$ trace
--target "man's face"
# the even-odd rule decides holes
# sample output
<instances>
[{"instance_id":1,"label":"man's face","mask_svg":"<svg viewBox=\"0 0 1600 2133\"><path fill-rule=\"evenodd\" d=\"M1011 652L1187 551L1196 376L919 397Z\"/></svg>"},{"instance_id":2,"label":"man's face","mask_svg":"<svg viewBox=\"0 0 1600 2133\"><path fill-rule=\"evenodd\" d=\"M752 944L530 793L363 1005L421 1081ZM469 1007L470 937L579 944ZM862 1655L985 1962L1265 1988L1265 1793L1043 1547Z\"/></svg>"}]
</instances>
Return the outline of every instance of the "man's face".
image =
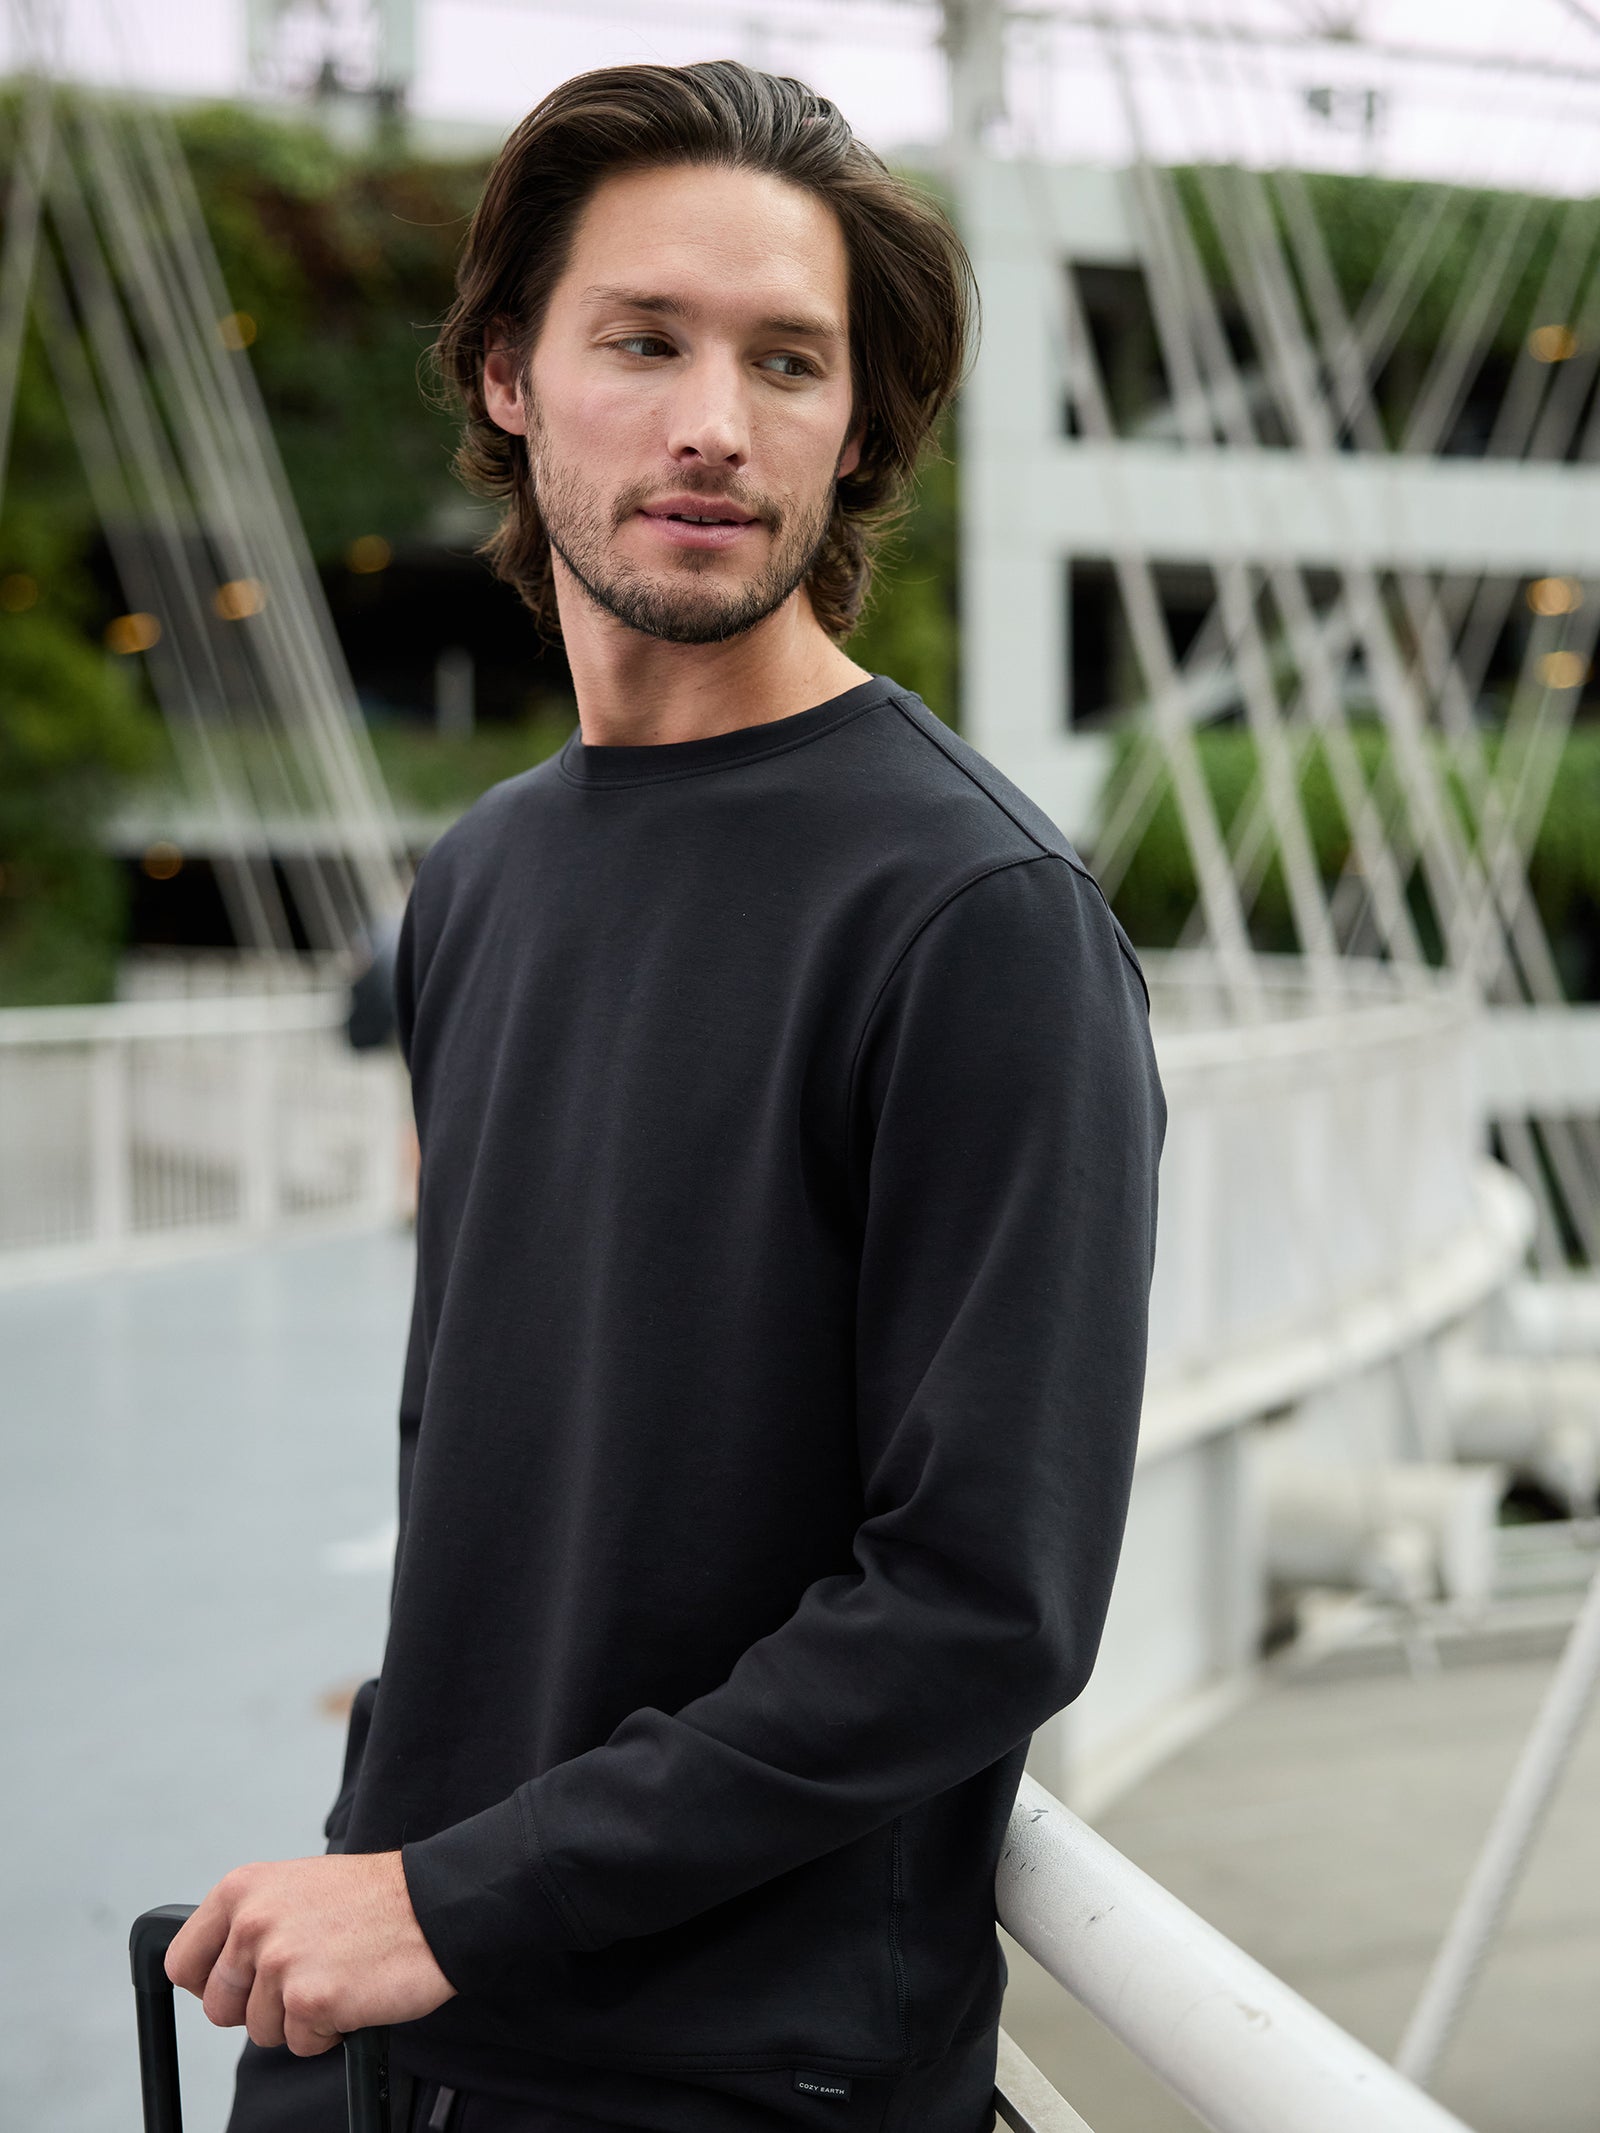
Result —
<instances>
[{"instance_id":1,"label":"man's face","mask_svg":"<svg viewBox=\"0 0 1600 2133\"><path fill-rule=\"evenodd\" d=\"M491 354L485 373L489 412L503 427L526 434L539 509L555 553L598 604L631 628L671 642L696 645L740 634L783 605L805 579L832 514L834 481L859 461L851 427L847 253L837 220L818 199L785 181L746 171L676 167L609 178L586 206L530 360L526 391L505 358Z\"/></svg>"}]
</instances>

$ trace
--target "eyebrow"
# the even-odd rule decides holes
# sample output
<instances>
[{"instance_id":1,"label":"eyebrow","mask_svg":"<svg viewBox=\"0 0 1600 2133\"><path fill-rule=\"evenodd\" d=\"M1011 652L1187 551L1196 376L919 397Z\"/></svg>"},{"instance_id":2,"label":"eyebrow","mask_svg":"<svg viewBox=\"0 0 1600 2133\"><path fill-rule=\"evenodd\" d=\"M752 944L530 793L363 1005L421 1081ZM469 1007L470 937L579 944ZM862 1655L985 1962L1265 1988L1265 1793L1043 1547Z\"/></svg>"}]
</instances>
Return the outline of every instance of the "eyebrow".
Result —
<instances>
[{"instance_id":1,"label":"eyebrow","mask_svg":"<svg viewBox=\"0 0 1600 2133\"><path fill-rule=\"evenodd\" d=\"M584 300L601 305L692 321L701 309L671 296L607 285L594 285L584 290ZM758 330L828 342L839 342L844 336L837 325L822 317L797 315L785 317L772 316L756 322Z\"/></svg>"}]
</instances>

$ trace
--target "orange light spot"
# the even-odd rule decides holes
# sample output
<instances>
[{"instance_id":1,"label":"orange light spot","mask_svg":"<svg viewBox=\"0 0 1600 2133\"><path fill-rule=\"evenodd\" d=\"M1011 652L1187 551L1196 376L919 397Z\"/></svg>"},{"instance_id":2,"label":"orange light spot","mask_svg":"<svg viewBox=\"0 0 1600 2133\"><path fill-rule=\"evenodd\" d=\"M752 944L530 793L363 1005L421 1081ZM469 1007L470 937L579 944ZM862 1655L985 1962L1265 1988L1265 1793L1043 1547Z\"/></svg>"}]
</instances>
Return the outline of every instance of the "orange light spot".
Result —
<instances>
[{"instance_id":1,"label":"orange light spot","mask_svg":"<svg viewBox=\"0 0 1600 2133\"><path fill-rule=\"evenodd\" d=\"M160 641L163 629L159 620L153 613L133 612L117 617L105 628L105 640L112 652L125 656L147 651Z\"/></svg>"},{"instance_id":2,"label":"orange light spot","mask_svg":"<svg viewBox=\"0 0 1600 2133\"><path fill-rule=\"evenodd\" d=\"M1556 576L1536 579L1529 584L1526 593L1527 604L1534 613L1548 617L1574 612L1582 605L1582 587L1575 578Z\"/></svg>"},{"instance_id":3,"label":"orange light spot","mask_svg":"<svg viewBox=\"0 0 1600 2133\"><path fill-rule=\"evenodd\" d=\"M1536 326L1528 336L1528 349L1535 360L1544 363L1557 363L1568 359L1578 351L1578 339L1572 328L1566 324L1553 323Z\"/></svg>"},{"instance_id":4,"label":"orange light spot","mask_svg":"<svg viewBox=\"0 0 1600 2133\"><path fill-rule=\"evenodd\" d=\"M1589 670L1588 662L1575 652L1563 650L1545 654L1538 663L1539 678L1546 687L1558 690L1569 690L1579 687L1588 678Z\"/></svg>"},{"instance_id":5,"label":"orange light spot","mask_svg":"<svg viewBox=\"0 0 1600 2133\"><path fill-rule=\"evenodd\" d=\"M212 597L214 610L220 618L229 621L241 620L261 612L266 603L266 592L261 582L253 578L242 578L224 582Z\"/></svg>"},{"instance_id":6,"label":"orange light spot","mask_svg":"<svg viewBox=\"0 0 1600 2133\"><path fill-rule=\"evenodd\" d=\"M387 568L391 561L393 552L390 542L381 535L368 533L357 537L350 542L346 551L346 561L349 569L355 574L376 574Z\"/></svg>"},{"instance_id":7,"label":"orange light spot","mask_svg":"<svg viewBox=\"0 0 1600 2133\"><path fill-rule=\"evenodd\" d=\"M177 845L169 841L161 840L152 844L145 852L141 861L142 870L150 878L157 881L170 880L178 874L183 864L183 854Z\"/></svg>"}]
</instances>

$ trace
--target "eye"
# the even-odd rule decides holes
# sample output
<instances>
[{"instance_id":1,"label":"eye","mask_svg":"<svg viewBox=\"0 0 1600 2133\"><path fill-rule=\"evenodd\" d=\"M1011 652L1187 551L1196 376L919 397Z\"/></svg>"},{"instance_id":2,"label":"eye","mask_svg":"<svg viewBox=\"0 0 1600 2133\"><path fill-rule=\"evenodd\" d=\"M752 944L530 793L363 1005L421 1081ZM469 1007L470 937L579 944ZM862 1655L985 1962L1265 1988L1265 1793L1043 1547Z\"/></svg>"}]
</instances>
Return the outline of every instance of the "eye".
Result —
<instances>
[{"instance_id":1,"label":"eye","mask_svg":"<svg viewBox=\"0 0 1600 2133\"><path fill-rule=\"evenodd\" d=\"M672 344L660 336L647 333L638 333L619 338L612 345L620 349L649 358L670 355L674 352Z\"/></svg>"},{"instance_id":2,"label":"eye","mask_svg":"<svg viewBox=\"0 0 1600 2133\"><path fill-rule=\"evenodd\" d=\"M777 374L790 378L804 378L816 375L815 366L805 359L793 354L783 353L763 359L763 367L784 366Z\"/></svg>"}]
</instances>

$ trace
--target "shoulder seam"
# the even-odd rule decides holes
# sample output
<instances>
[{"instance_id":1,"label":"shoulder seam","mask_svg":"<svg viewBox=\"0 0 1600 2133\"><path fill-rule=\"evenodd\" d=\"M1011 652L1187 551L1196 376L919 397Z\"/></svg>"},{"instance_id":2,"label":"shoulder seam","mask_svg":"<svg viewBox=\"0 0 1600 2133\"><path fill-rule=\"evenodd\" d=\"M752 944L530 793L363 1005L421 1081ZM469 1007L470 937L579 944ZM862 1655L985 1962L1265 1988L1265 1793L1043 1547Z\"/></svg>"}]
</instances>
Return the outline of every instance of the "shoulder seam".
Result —
<instances>
[{"instance_id":1,"label":"shoulder seam","mask_svg":"<svg viewBox=\"0 0 1600 2133\"><path fill-rule=\"evenodd\" d=\"M891 700L896 710L925 743L938 751L953 768L979 791L1035 848L1037 854L1058 858L1072 871L1091 884L1104 901L1103 893L1091 872L1078 856L1070 851L1058 852L1048 845L981 779L952 750L941 733L929 731L913 718L901 700L902 693L897 686Z\"/></svg>"}]
</instances>

